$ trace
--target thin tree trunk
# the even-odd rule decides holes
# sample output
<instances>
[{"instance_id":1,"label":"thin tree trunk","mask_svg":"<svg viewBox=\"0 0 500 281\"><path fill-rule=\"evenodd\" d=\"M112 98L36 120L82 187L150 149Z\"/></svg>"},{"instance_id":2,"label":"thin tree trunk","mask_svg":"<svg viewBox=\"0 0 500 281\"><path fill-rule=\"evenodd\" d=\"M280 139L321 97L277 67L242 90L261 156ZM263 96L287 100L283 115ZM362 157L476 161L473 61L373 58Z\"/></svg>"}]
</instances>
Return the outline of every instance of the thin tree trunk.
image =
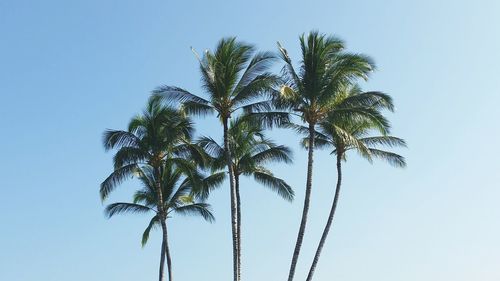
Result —
<instances>
[{"instance_id":1,"label":"thin tree trunk","mask_svg":"<svg viewBox=\"0 0 500 281\"><path fill-rule=\"evenodd\" d=\"M241 276L241 252L242 254L241 247L241 209L240 192L239 177L240 176L235 173L235 186L236 196L237 222L237 232L238 238L237 242L238 248L238 267L240 278Z\"/></svg>"},{"instance_id":2,"label":"thin tree trunk","mask_svg":"<svg viewBox=\"0 0 500 281\"><path fill-rule=\"evenodd\" d=\"M168 279L169 281L173 281L172 264L170 252L168 242L168 237L167 228L165 220L162 219L161 225L162 224L163 237L162 246L164 251L164 255L162 256L163 262L164 264L164 257L166 256L168 272ZM161 281L162 275L160 277L160 281Z\"/></svg>"},{"instance_id":3,"label":"thin tree trunk","mask_svg":"<svg viewBox=\"0 0 500 281\"><path fill-rule=\"evenodd\" d=\"M159 281L163 281L164 272L165 258L166 254L165 253L165 239L162 239L161 250L160 262L159 273Z\"/></svg>"},{"instance_id":4,"label":"thin tree trunk","mask_svg":"<svg viewBox=\"0 0 500 281\"><path fill-rule=\"evenodd\" d=\"M234 281L240 281L239 258L238 243L237 220L237 213L236 206L237 198L236 200L235 180L234 173L232 165L232 157L229 145L228 128L228 118L223 118L224 142L224 148L227 166L230 180L231 212L232 242L233 240L233 277Z\"/></svg>"},{"instance_id":5,"label":"thin tree trunk","mask_svg":"<svg viewBox=\"0 0 500 281\"><path fill-rule=\"evenodd\" d=\"M166 216L164 212L163 196L162 191L160 179L161 177L161 172L159 167L155 166L154 170L156 181L156 186L158 197L158 205L157 207L161 222L163 236L161 248L160 268L159 271L159 281L163 281L164 271L165 260L166 252L168 248L166 224L165 220ZM171 270L169 264L169 280L171 281Z\"/></svg>"},{"instance_id":6,"label":"thin tree trunk","mask_svg":"<svg viewBox=\"0 0 500 281\"><path fill-rule=\"evenodd\" d=\"M307 218L309 209L310 200L312 185L313 161L314 142L315 142L314 138L315 128L314 123L310 123L309 126L308 161L307 170L307 174L305 196L303 209L302 216L296 243L289 272L288 281L292 281L294 277L296 267L302 244L305 230L307 222Z\"/></svg>"},{"instance_id":7,"label":"thin tree trunk","mask_svg":"<svg viewBox=\"0 0 500 281\"><path fill-rule=\"evenodd\" d=\"M336 188L334 198L332 205L327 222L325 227L317 249L309 272L306 281L311 281L321 254L323 248L326 240L333 221L334 215L337 207L340 191L342 179L341 165L341 161L342 155L341 151L338 151L337 158L337 171L338 175Z\"/></svg>"}]
</instances>

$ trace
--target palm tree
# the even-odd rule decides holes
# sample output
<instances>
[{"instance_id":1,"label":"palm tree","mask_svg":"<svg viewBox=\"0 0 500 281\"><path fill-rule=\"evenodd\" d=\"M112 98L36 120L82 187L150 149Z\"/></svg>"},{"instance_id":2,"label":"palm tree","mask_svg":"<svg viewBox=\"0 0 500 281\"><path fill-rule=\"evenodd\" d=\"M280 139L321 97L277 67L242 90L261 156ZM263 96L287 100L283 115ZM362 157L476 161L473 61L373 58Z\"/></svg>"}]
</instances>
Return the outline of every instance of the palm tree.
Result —
<instances>
[{"instance_id":1,"label":"palm tree","mask_svg":"<svg viewBox=\"0 0 500 281\"><path fill-rule=\"evenodd\" d=\"M233 279L236 281L240 280L240 252L238 242L239 233L237 231L237 213L236 208L237 204L235 174L231 164L233 157L229 145L229 138L228 134L230 118L239 111L249 111L255 108L264 108L268 105L263 99L266 93L270 92L277 83L277 77L267 72L268 68L275 58L272 53L267 52L255 53L255 48L251 45L240 42L233 38L225 38L220 40L214 52L206 51L201 59L197 56L199 61L203 88L206 92L206 99L178 87L163 86L154 91L154 96L171 103L180 103L183 111L189 114L202 115L216 113L223 127L224 153L229 176L230 190L232 237L233 249Z\"/></svg>"},{"instance_id":2,"label":"palm tree","mask_svg":"<svg viewBox=\"0 0 500 281\"><path fill-rule=\"evenodd\" d=\"M158 199L157 210L159 214L165 214L163 198L164 200L161 178L163 167L175 166L187 173L192 182L196 182L198 187L202 185L201 177L197 172L196 163L203 164L205 159L203 152L198 146L191 144L192 135L194 131L191 120L177 110L162 105L159 101L151 99L142 115L132 118L126 131L122 130L108 130L104 132L103 143L106 150L117 149L113 159L114 163L114 170L101 184L100 191L101 199L105 200L113 190L125 180L137 175L141 175L145 167L153 173ZM165 249L162 245L160 262L159 281L163 280ZM162 224L163 236L163 245L167 245L167 239L166 225ZM222 181L221 177L214 176L210 178L213 184L217 184L217 180Z\"/></svg>"},{"instance_id":3,"label":"palm tree","mask_svg":"<svg viewBox=\"0 0 500 281\"><path fill-rule=\"evenodd\" d=\"M194 201L193 191L193 183L192 178L188 177L191 173L187 173L181 168L165 162L165 165L160 167L160 177L158 180L154 167L146 165L137 170L138 177L142 184L142 189L136 191L132 203L124 202L119 202L108 205L105 210L106 215L110 218L116 214L133 213L153 213L154 215L144 232L142 238L142 247L147 243L151 229L157 226L161 226L163 233L160 269L160 281L163 274L163 265L166 257L169 281L173 281L172 264L171 254L168 241L167 220L174 213L185 215L198 215L210 222L214 222L214 217L211 212L208 204ZM161 192L157 191L157 182L160 182Z\"/></svg>"},{"instance_id":4,"label":"palm tree","mask_svg":"<svg viewBox=\"0 0 500 281\"><path fill-rule=\"evenodd\" d=\"M377 101L382 105L392 108L389 97L379 92L371 92L361 96L353 97L340 103L338 102L340 89L352 83L358 79L367 79L370 72L374 70L374 65L370 58L362 55L344 52L344 43L339 39L312 31L307 37L303 35L299 38L302 52L302 58L299 71L295 70L287 51L278 43L280 54L285 63L283 70L284 74L285 85L281 88L280 95L275 97L274 103L275 107L290 110L307 124L308 140L311 145L308 148L308 157L305 196L301 221L293 254L289 273L288 281L292 281L294 276L297 263L301 248L307 222L312 186L314 139L316 125L320 123L329 115L339 118L343 116L363 116L372 120L383 129L387 121L375 110L365 105L370 102Z\"/></svg>"},{"instance_id":5,"label":"palm tree","mask_svg":"<svg viewBox=\"0 0 500 281\"><path fill-rule=\"evenodd\" d=\"M284 199L289 201L293 201L294 193L291 187L282 179L275 177L271 171L264 164L281 162L288 164L292 162L292 152L288 147L281 145L277 145L271 140L265 137L262 127L253 122L248 122L248 118L236 118L230 122L230 126L228 132L232 154L232 165L235 176L235 185L237 201L236 207L237 211L237 231L239 235L239 239L238 243L241 251L241 211L240 188L240 176L253 176L254 180L271 189ZM215 172L226 167L223 147L210 137L202 137L197 143L202 147L213 157L212 168Z\"/></svg>"},{"instance_id":6,"label":"palm tree","mask_svg":"<svg viewBox=\"0 0 500 281\"><path fill-rule=\"evenodd\" d=\"M379 158L384 160L396 167L405 167L406 163L404 157L392 152L379 149L378 146L398 147L407 147L404 140L393 136L385 135L387 130L382 130L383 135L377 136L370 136L370 133L380 128L369 119L356 120L345 118L337 118L331 117L319 123L320 131L315 133L314 144L316 148L323 148L332 149L331 154L336 155L337 180L335 192L333 201L329 215L306 280L311 281L321 253L333 221L339 198L342 179L342 170L341 168L342 160L346 161L346 152L350 150L355 150L360 155L372 163L372 158ZM345 99L354 96L366 94L361 92L360 88L356 86L351 86L346 89ZM378 108L378 104L375 101L371 107ZM308 147L308 139L304 139L303 142Z\"/></svg>"}]
</instances>

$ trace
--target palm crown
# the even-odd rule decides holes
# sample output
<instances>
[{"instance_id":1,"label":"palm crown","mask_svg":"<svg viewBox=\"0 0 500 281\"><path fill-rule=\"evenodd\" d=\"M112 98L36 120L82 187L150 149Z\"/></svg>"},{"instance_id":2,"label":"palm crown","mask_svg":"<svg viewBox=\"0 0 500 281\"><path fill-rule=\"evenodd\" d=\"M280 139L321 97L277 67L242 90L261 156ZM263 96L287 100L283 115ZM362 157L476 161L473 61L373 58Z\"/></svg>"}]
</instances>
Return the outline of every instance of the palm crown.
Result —
<instances>
[{"instance_id":1,"label":"palm crown","mask_svg":"<svg viewBox=\"0 0 500 281\"><path fill-rule=\"evenodd\" d=\"M202 164L204 159L202 154L190 141L194 132L193 124L189 117L185 116L173 108L162 106L158 100L151 100L143 114L135 117L130 121L127 131L119 130L107 130L104 134L103 143L106 150L114 149L118 149L113 159L115 169L113 173L102 182L100 192L102 200L108 197L109 193L124 180L133 176L142 165L149 165L157 168L162 162L170 162L175 163L180 166L189 166L194 164L189 162L195 160L198 164Z\"/></svg>"},{"instance_id":2,"label":"palm crown","mask_svg":"<svg viewBox=\"0 0 500 281\"><path fill-rule=\"evenodd\" d=\"M285 63L283 70L285 82L280 91L280 95L275 96L275 104L281 108L291 109L306 123L314 125L330 115L338 117L349 115L362 115L372 119L382 127L388 122L377 111L365 106L375 101L380 105L392 110L393 106L390 96L379 92L367 92L362 95L354 96L347 99L342 99L342 89L351 85L358 79L367 79L369 74L375 67L371 59L363 55L344 52L344 43L337 38L320 34L312 31L307 37L301 35L300 42L302 53L302 59L299 71L295 70L287 51L278 43L280 54Z\"/></svg>"},{"instance_id":3,"label":"palm crown","mask_svg":"<svg viewBox=\"0 0 500 281\"><path fill-rule=\"evenodd\" d=\"M142 185L141 189L137 190L134 195L132 203L120 202L111 204L107 206L105 212L109 218L117 214L130 213L147 213L152 212L154 215L142 236L142 243L143 247L147 243L151 229L156 226L160 226L162 217L169 218L172 213L184 215L192 214L201 216L206 220L211 222L215 220L211 212L208 204L195 202L193 194L193 180L181 169L171 165L161 166L160 179L157 179L154 170L151 166L143 166L138 172L138 178ZM162 194L161 192L162 200L158 200L160 195L156 189L156 182L161 182ZM161 211L157 206L162 205Z\"/></svg>"},{"instance_id":4,"label":"palm crown","mask_svg":"<svg viewBox=\"0 0 500 281\"><path fill-rule=\"evenodd\" d=\"M153 92L155 97L171 102L180 102L185 112L196 115L216 112L221 121L226 118L230 118L234 112L241 110L249 110L266 104L262 99L265 94L270 94L279 81L278 77L267 71L276 58L271 52L263 52L255 53L255 48L251 45L236 41L236 37L222 39L218 44L214 52L206 51L201 59L198 55L201 76L202 86L209 98L203 98L178 87L168 86L161 86Z\"/></svg>"},{"instance_id":5,"label":"palm crown","mask_svg":"<svg viewBox=\"0 0 500 281\"><path fill-rule=\"evenodd\" d=\"M319 130L315 130L314 146L317 148L332 148L331 153L340 155L342 159L345 159L347 150L355 150L360 155L371 162L375 158L380 158L386 160L391 164L401 167L405 166L404 158L394 153L378 149L378 146L383 146L394 147L399 146L406 147L405 140L392 136L386 134L390 132L390 125L387 120L382 124L376 119L360 115L336 115L333 113L319 123ZM350 85L343 88L337 96L336 103L341 104L346 104L351 100L356 99L361 96L370 95L374 92L363 92L358 85ZM379 116L383 116L380 111L387 107L376 99L367 99L364 103L365 107L375 112ZM296 130L305 135L308 133L307 127L293 126ZM310 139L306 137L302 141L303 145L307 147ZM371 136L374 131L382 134L378 136ZM386 100L391 100L388 95ZM391 105L390 110L393 109Z\"/></svg>"},{"instance_id":6,"label":"palm crown","mask_svg":"<svg viewBox=\"0 0 500 281\"><path fill-rule=\"evenodd\" d=\"M380 146L395 147L406 147L406 142L400 138L388 135L371 136L371 132L377 131L375 125L371 122L367 120L359 121L355 123L340 124L337 120L332 122L329 120L320 123L320 130L316 133L315 146L319 148L328 148L332 149L331 154L340 155L343 160L346 160L346 152L353 150L372 163L373 158L378 158L386 161L390 164L397 167L402 167L406 166L404 157L392 152L382 150Z\"/></svg>"},{"instance_id":7,"label":"palm crown","mask_svg":"<svg viewBox=\"0 0 500 281\"><path fill-rule=\"evenodd\" d=\"M239 179L239 175L249 176L253 176L254 180L271 189L286 200L292 200L294 196L292 188L283 180L274 176L273 173L264 165L272 163L286 163L288 164L292 162L292 151L287 147L282 145L278 145L268 138L266 138L262 127L252 122L248 122L247 118L237 118L231 122L229 129L230 146L232 153L232 163L235 175ZM210 137L203 137L199 140L198 144L205 149L212 158L212 169L219 170L226 166L223 147Z\"/></svg>"}]
</instances>

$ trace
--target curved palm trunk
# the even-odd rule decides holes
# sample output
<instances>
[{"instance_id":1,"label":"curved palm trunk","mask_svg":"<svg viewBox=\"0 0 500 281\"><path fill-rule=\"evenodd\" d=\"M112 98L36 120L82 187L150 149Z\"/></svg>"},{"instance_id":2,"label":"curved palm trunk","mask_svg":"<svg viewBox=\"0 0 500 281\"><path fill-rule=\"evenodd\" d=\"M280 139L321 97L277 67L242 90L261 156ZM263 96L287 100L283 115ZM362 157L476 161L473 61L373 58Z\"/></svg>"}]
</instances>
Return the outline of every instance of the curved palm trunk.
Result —
<instances>
[{"instance_id":1,"label":"curved palm trunk","mask_svg":"<svg viewBox=\"0 0 500 281\"><path fill-rule=\"evenodd\" d=\"M168 275L168 280L171 281L173 280L172 269L172 264L170 252L168 242L168 236L166 223L163 219L161 223L163 235L162 246L162 254L160 264L160 272L159 281L162 281L163 277L165 258L165 256L167 261Z\"/></svg>"},{"instance_id":2,"label":"curved palm trunk","mask_svg":"<svg viewBox=\"0 0 500 281\"><path fill-rule=\"evenodd\" d=\"M236 203L237 231L237 236L238 256L238 272L241 279L241 226L241 208L239 179L239 175L235 174L235 187L236 199Z\"/></svg>"},{"instance_id":3,"label":"curved palm trunk","mask_svg":"<svg viewBox=\"0 0 500 281\"><path fill-rule=\"evenodd\" d=\"M306 281L311 281L317 265L321 253L327 237L333 221L334 215L336 210L339 197L342 179L341 162L342 154L339 152L337 155L337 170L338 176L336 188L334 198L328 219L321 238L309 272Z\"/></svg>"},{"instance_id":4,"label":"curved palm trunk","mask_svg":"<svg viewBox=\"0 0 500 281\"><path fill-rule=\"evenodd\" d=\"M313 160L314 142L314 124L310 122L309 127L309 137L308 157L307 174L305 196L303 210L302 215L301 222L293 255L288 278L288 281L292 281L294 277L296 267L302 244L305 230L307 222L307 217L309 209L310 200L312 185Z\"/></svg>"},{"instance_id":5,"label":"curved palm trunk","mask_svg":"<svg viewBox=\"0 0 500 281\"><path fill-rule=\"evenodd\" d=\"M224 150L226 159L226 163L230 179L231 213L232 240L233 244L233 281L240 281L240 266L239 249L238 242L237 219L237 212L236 205L237 203L235 183L235 177L232 165L232 157L231 152L229 147L228 126L228 118L223 118L224 142Z\"/></svg>"}]
</instances>

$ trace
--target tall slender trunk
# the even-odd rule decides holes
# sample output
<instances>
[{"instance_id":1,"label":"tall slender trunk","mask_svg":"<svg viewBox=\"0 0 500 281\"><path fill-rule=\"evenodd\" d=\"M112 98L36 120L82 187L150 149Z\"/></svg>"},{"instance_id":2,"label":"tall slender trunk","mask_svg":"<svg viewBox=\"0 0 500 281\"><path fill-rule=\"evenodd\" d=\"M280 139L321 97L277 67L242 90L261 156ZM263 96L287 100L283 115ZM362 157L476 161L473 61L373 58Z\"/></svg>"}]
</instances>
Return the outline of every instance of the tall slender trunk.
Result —
<instances>
[{"instance_id":1,"label":"tall slender trunk","mask_svg":"<svg viewBox=\"0 0 500 281\"><path fill-rule=\"evenodd\" d=\"M236 172L235 175L235 185L236 197L237 223L237 234L238 258L238 268L240 276L241 278L241 252L242 254L241 247L241 208L240 193L239 176Z\"/></svg>"},{"instance_id":2,"label":"tall slender trunk","mask_svg":"<svg viewBox=\"0 0 500 281\"><path fill-rule=\"evenodd\" d=\"M323 233L318 246L309 272L306 281L311 281L321 254L323 248L330 229L332 224L335 212L337 207L340 191L342 179L341 165L342 153L341 151L338 151L337 156L337 171L338 175L336 188L334 197L332 205L327 222L324 229Z\"/></svg>"},{"instance_id":3,"label":"tall slender trunk","mask_svg":"<svg viewBox=\"0 0 500 281\"><path fill-rule=\"evenodd\" d=\"M166 254L165 253L166 246L165 243L165 239L162 239L161 250L160 262L159 271L159 281L163 281L164 272L165 258Z\"/></svg>"},{"instance_id":4,"label":"tall slender trunk","mask_svg":"<svg viewBox=\"0 0 500 281\"><path fill-rule=\"evenodd\" d=\"M168 279L169 281L173 281L172 264L170 252L168 242L168 236L166 223L164 219L163 218L161 223L163 235L162 248L163 248L162 263L161 267L163 267L165 257L166 255L168 274ZM162 269L160 277L160 281L162 280L163 274L163 269Z\"/></svg>"},{"instance_id":5,"label":"tall slender trunk","mask_svg":"<svg viewBox=\"0 0 500 281\"><path fill-rule=\"evenodd\" d=\"M230 179L231 213L232 240L233 244L233 281L240 281L239 258L238 243L237 220L237 213L236 206L237 198L236 200L235 180L233 168L232 163L232 157L229 145L228 128L228 118L223 118L224 142L224 149L228 171Z\"/></svg>"},{"instance_id":6,"label":"tall slender trunk","mask_svg":"<svg viewBox=\"0 0 500 281\"><path fill-rule=\"evenodd\" d=\"M294 277L296 267L302 244L305 230L307 222L307 218L309 209L310 200L312 185L313 161L314 141L315 127L315 123L309 123L309 137L308 155L307 174L305 196L301 222L299 229L296 243L289 272L288 281L292 281Z\"/></svg>"},{"instance_id":7,"label":"tall slender trunk","mask_svg":"<svg viewBox=\"0 0 500 281\"><path fill-rule=\"evenodd\" d=\"M163 236L161 247L160 267L159 270L159 281L163 281L164 271L165 260L167 248L168 247L167 240L166 224L165 219L166 221L166 216L164 210L163 196L162 192L161 183L160 178L161 180L161 172L159 167L155 165L154 167L154 171L156 183L156 191L158 195L158 203L157 208L161 223ZM171 280L171 269L169 265L169 280Z\"/></svg>"}]
</instances>

